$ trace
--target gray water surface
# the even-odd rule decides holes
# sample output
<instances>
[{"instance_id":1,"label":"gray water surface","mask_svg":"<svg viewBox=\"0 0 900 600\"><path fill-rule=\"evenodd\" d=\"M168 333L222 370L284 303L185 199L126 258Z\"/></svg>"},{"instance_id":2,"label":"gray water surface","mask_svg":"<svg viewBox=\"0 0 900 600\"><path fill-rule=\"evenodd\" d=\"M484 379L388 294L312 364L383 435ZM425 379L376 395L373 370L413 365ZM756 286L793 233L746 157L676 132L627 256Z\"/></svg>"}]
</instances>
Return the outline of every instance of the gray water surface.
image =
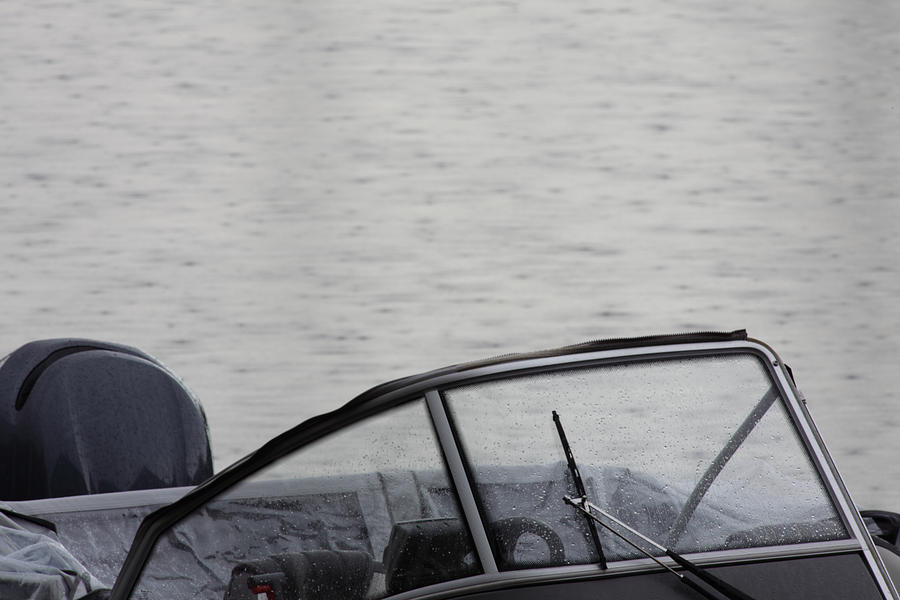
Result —
<instances>
[{"instance_id":1,"label":"gray water surface","mask_svg":"<svg viewBox=\"0 0 900 600\"><path fill-rule=\"evenodd\" d=\"M405 0L243 3L144 1L59 2L0 2L0 279L0 354L34 338L84 336L129 343L154 354L183 377L207 407L218 469L300 420L339 405L380 381L468 359L605 337L745 327L789 361L856 500L863 505L900 509L898 384L900 180L900 5L892 2L537 2Z\"/></svg>"}]
</instances>

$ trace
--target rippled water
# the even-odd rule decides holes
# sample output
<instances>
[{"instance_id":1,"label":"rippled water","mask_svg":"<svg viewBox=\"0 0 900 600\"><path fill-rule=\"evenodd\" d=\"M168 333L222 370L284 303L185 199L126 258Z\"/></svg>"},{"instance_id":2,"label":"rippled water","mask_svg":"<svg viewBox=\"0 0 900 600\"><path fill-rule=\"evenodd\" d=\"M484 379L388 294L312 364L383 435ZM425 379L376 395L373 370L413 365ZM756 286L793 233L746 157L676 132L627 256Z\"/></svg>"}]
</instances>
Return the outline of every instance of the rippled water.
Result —
<instances>
[{"instance_id":1,"label":"rippled water","mask_svg":"<svg viewBox=\"0 0 900 600\"><path fill-rule=\"evenodd\" d=\"M900 508L898 384L900 180L900 5L889 2L607 2L337 1L256 5L166 1L60 2L0 4L0 182L2 186L0 344L8 351L35 337L88 336L134 344L159 357L187 381L207 407L218 468L299 420L335 406L380 381L467 359L609 336L743 327L775 347L791 365L855 498L862 504Z\"/></svg>"}]
</instances>

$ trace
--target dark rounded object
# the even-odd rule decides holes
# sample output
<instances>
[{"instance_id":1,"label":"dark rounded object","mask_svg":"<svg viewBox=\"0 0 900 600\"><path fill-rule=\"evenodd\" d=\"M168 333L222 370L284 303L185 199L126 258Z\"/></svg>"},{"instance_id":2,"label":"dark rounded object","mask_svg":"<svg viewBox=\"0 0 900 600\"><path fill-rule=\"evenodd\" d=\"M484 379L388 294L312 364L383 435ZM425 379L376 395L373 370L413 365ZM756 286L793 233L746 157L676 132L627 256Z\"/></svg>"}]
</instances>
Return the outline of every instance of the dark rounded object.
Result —
<instances>
[{"instance_id":1,"label":"dark rounded object","mask_svg":"<svg viewBox=\"0 0 900 600\"><path fill-rule=\"evenodd\" d=\"M457 518L433 518L395 523L383 555L386 590L389 595L397 594L416 588L480 573L480 566L476 563L471 541L463 523Z\"/></svg>"},{"instance_id":2,"label":"dark rounded object","mask_svg":"<svg viewBox=\"0 0 900 600\"><path fill-rule=\"evenodd\" d=\"M565 551L563 543L559 535L554 530L544 523L533 518L517 516L500 519L492 523L488 529L493 536L498 552L498 567L502 570L507 570L565 564ZM539 537L547 546L549 557L532 563L522 563L516 560L515 554L518 541L524 534L531 534Z\"/></svg>"},{"instance_id":3,"label":"dark rounded object","mask_svg":"<svg viewBox=\"0 0 900 600\"><path fill-rule=\"evenodd\" d=\"M0 362L0 500L23 500L143 489L195 485L212 475L212 464L206 417L199 403L181 381L152 357L132 347L85 339L52 339L27 343Z\"/></svg>"}]
</instances>

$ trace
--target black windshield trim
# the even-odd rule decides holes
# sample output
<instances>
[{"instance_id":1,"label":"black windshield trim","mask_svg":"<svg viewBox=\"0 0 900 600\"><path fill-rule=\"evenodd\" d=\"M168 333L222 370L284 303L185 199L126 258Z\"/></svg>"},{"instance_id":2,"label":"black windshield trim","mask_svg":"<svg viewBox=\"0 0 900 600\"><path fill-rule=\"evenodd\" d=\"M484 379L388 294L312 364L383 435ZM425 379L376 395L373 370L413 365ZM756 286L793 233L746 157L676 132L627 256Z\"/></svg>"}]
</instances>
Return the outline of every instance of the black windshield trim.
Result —
<instances>
[{"instance_id":1,"label":"black windshield trim","mask_svg":"<svg viewBox=\"0 0 900 600\"><path fill-rule=\"evenodd\" d=\"M635 337L601 339L549 349L522 353L512 353L474 361L462 363L395 380L378 385L355 397L349 404L361 404L401 388L446 375L463 372L483 367L524 360L556 357L594 352L671 345L726 342L731 341L748 341L748 335L745 328L728 332L701 332L655 335Z\"/></svg>"}]
</instances>

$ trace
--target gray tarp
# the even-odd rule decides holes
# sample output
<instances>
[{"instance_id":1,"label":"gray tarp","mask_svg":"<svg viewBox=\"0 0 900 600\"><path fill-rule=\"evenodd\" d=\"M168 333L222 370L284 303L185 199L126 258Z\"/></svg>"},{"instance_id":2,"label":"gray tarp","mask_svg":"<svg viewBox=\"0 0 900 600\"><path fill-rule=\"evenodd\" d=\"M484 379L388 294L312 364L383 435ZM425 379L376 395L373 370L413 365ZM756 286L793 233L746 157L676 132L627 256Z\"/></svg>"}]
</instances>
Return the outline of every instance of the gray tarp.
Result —
<instances>
[{"instance_id":1,"label":"gray tarp","mask_svg":"<svg viewBox=\"0 0 900 600\"><path fill-rule=\"evenodd\" d=\"M88 571L55 537L52 531L36 531L40 528L0 513L0 597L4 600L72 600L83 596L94 589L108 587L91 575ZM7 508L1 504L0 508Z\"/></svg>"},{"instance_id":2,"label":"gray tarp","mask_svg":"<svg viewBox=\"0 0 900 600\"><path fill-rule=\"evenodd\" d=\"M280 553L322 549L359 550L380 561L394 524L399 521L457 516L455 505L442 473L399 471L332 478L266 481L246 483L210 503L162 536L138 586L140 596L163 599L222 598L233 568L238 563ZM0 600L72 600L101 584L87 572L112 584L141 519L153 509L176 499L188 489L178 488L10 503L11 509L54 521L60 534L36 533L37 527L4 519L0 535ZM743 511L732 502L700 505L677 548L684 552L730 548L729 534L742 534L741 546L793 543L810 539L811 532L794 533L785 527L758 529L783 523L816 524L815 539L835 539L846 535L829 506L785 506L777 515L745 508L751 504L772 505L744 489L727 496L742 499ZM584 520L561 500L569 492L565 463L530 467L497 467L486 469L479 488L485 502L496 509L492 519L522 513L551 526L566 547L567 559L576 562L590 560L584 534ZM582 470L590 498L661 542L688 494L627 469L587 467ZM601 532L608 559L619 560L641 556L608 532ZM373 596L385 593L372 587Z\"/></svg>"}]
</instances>

